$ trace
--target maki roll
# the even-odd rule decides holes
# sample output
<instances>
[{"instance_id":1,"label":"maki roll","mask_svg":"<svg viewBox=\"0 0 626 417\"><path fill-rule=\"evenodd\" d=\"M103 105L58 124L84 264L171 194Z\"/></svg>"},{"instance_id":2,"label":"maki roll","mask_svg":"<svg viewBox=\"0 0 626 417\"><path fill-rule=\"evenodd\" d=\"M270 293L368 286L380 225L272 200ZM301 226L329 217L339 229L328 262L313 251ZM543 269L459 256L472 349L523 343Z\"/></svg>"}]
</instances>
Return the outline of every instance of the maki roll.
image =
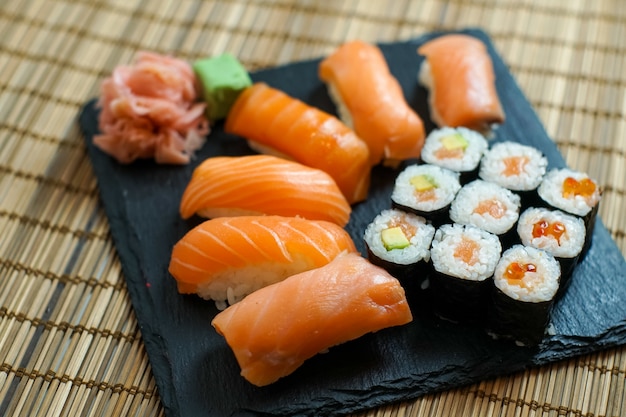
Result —
<instances>
[{"instance_id":1,"label":"maki roll","mask_svg":"<svg viewBox=\"0 0 626 417\"><path fill-rule=\"evenodd\" d=\"M471 225L448 224L440 227L435 233L431 248L431 260L433 270L429 280L435 314L443 318L457 322L482 323L485 318L491 287L491 278L500 257L502 249L499 239L494 235Z\"/></svg>"},{"instance_id":2,"label":"maki roll","mask_svg":"<svg viewBox=\"0 0 626 417\"><path fill-rule=\"evenodd\" d=\"M602 193L602 191L598 184L585 173L565 168L560 169L554 169L548 172L538 188L538 194L542 204L546 206L561 210L567 213L581 217L585 223L586 233L585 242L583 248L583 255L587 251L591 244L591 239Z\"/></svg>"},{"instance_id":3,"label":"maki roll","mask_svg":"<svg viewBox=\"0 0 626 417\"><path fill-rule=\"evenodd\" d=\"M370 262L387 270L391 275L403 280L404 284L421 284L425 268L430 257L430 246L435 230L434 226L428 224L424 218L413 214L394 209L387 209L378 214L368 226L364 233L364 239L367 249L368 258Z\"/></svg>"},{"instance_id":4,"label":"maki roll","mask_svg":"<svg viewBox=\"0 0 626 417\"><path fill-rule=\"evenodd\" d=\"M464 224L470 224L499 236L504 246L510 246L515 240L516 231L514 227L519 217L520 205L520 197L508 189L492 183L481 180L476 180L462 187L451 205L450 217L453 222Z\"/></svg>"},{"instance_id":5,"label":"maki roll","mask_svg":"<svg viewBox=\"0 0 626 417\"><path fill-rule=\"evenodd\" d=\"M421 157L424 162L442 167L459 173L461 184L465 184L477 177L479 164L484 153L488 147L488 143L484 136L477 132L463 127L454 128L448 127L433 130L427 137L421 153Z\"/></svg>"},{"instance_id":6,"label":"maki roll","mask_svg":"<svg viewBox=\"0 0 626 417\"><path fill-rule=\"evenodd\" d=\"M447 222L450 205L461 186L459 180L459 174L449 170L428 164L421 165L410 165L401 172L396 179L391 196L393 208L414 213L427 219L437 226Z\"/></svg>"},{"instance_id":7,"label":"maki roll","mask_svg":"<svg viewBox=\"0 0 626 417\"><path fill-rule=\"evenodd\" d=\"M522 244L547 251L553 255L559 262L561 269L561 279L559 293L562 293L569 284L570 278L582 251L585 239L585 228L583 220L575 216L569 215L558 210L551 210L544 208L529 208L522 213L518 222L517 231Z\"/></svg>"},{"instance_id":8,"label":"maki roll","mask_svg":"<svg viewBox=\"0 0 626 417\"><path fill-rule=\"evenodd\" d=\"M479 170L479 178L491 182L518 193L522 198L522 204L524 208L534 205L537 199L537 188L544 177L548 164L547 159L537 148L509 141L495 144L484 154Z\"/></svg>"},{"instance_id":9,"label":"maki roll","mask_svg":"<svg viewBox=\"0 0 626 417\"><path fill-rule=\"evenodd\" d=\"M490 316L491 321L490 325L491 331L495 336L514 340L517 344L529 346L539 344L542 340L548 324L555 296L559 288L560 272L559 264L554 257L545 251L521 245L515 245L503 253L501 258L496 267L493 280L494 284Z\"/></svg>"}]
</instances>

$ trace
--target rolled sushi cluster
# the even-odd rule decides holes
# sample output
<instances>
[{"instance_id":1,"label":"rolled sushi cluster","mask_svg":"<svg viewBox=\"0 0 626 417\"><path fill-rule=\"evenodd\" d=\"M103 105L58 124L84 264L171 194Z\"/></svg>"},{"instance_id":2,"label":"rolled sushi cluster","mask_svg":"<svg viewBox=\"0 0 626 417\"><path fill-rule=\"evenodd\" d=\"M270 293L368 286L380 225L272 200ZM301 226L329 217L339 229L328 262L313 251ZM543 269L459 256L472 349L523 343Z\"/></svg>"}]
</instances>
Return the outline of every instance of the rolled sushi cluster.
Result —
<instances>
[{"instance_id":1,"label":"rolled sushi cluster","mask_svg":"<svg viewBox=\"0 0 626 417\"><path fill-rule=\"evenodd\" d=\"M570 284L572 274L591 242L594 222L601 196L601 189L587 174L567 169L548 169L547 159L537 148L512 142L499 142L487 147L485 137L468 129L448 127L434 130L427 138L420 162L406 167L396 178L390 204L392 208L381 212L367 228L364 237L370 261L385 268L402 281L408 291L417 288L432 305L432 312L438 317L455 322L482 326L494 337L509 339L526 346L540 343L548 326L552 307Z\"/></svg>"}]
</instances>

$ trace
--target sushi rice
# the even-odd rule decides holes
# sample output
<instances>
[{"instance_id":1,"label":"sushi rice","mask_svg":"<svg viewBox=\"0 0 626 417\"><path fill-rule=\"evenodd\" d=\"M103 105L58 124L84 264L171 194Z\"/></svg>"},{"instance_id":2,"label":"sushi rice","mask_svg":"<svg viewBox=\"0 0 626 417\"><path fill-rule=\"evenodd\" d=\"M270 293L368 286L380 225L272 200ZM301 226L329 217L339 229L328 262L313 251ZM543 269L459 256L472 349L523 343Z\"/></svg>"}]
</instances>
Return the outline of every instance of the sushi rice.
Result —
<instances>
[{"instance_id":1,"label":"sushi rice","mask_svg":"<svg viewBox=\"0 0 626 417\"><path fill-rule=\"evenodd\" d=\"M283 280L286 277L314 268L312 264L308 262L305 256L295 257L292 262L279 264L274 262L269 262L265 265L261 264L257 264L245 267L233 268L227 269L214 274L213 279L209 282L198 284L197 291L197 295L202 298L208 300L213 300L218 310L222 310L240 301L248 295L259 289Z\"/></svg>"}]
</instances>

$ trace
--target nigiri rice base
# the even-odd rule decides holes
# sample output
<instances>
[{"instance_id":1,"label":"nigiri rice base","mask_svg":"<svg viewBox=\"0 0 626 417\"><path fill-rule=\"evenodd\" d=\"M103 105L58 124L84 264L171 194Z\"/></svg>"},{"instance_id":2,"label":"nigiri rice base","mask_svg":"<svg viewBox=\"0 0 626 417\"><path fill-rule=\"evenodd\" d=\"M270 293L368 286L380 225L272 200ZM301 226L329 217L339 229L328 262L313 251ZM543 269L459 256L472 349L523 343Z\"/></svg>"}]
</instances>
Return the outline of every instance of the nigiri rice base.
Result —
<instances>
[{"instance_id":1,"label":"nigiri rice base","mask_svg":"<svg viewBox=\"0 0 626 417\"><path fill-rule=\"evenodd\" d=\"M430 112L430 116L432 120L436 125L441 127L446 126L442 119L434 104L435 90L435 85L432 77L432 73L430 65L427 59L425 59L420 66L418 74L418 82L423 86L431 92L428 95L428 99Z\"/></svg>"},{"instance_id":2,"label":"nigiri rice base","mask_svg":"<svg viewBox=\"0 0 626 417\"><path fill-rule=\"evenodd\" d=\"M202 284L198 284L197 293L203 299L215 301L215 305L219 310L223 310L229 306L240 301L246 296L259 289L283 280L292 275L315 268L313 264L303 256L301 256L288 263L282 263L270 262L237 268L229 268L213 275L210 281Z\"/></svg>"},{"instance_id":3,"label":"nigiri rice base","mask_svg":"<svg viewBox=\"0 0 626 417\"><path fill-rule=\"evenodd\" d=\"M351 113L345 103L337 87L332 83L327 83L327 89L328 93L331 99L335 105L339 118L345 125L351 129L354 129L354 125L353 120Z\"/></svg>"}]
</instances>

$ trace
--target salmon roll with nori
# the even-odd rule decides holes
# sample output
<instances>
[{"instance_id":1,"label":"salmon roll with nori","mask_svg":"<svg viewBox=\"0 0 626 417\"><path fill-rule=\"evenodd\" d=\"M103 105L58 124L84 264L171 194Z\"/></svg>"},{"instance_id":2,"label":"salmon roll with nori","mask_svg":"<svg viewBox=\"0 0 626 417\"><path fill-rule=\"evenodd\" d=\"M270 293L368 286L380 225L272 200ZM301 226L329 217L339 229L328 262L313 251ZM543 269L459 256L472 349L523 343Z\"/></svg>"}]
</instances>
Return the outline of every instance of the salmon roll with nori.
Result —
<instances>
[{"instance_id":1,"label":"salmon roll with nori","mask_svg":"<svg viewBox=\"0 0 626 417\"><path fill-rule=\"evenodd\" d=\"M502 242L503 246L507 247L514 243L516 239L515 225L519 217L520 205L520 197L511 191L495 184L481 180L476 180L462 187L451 205L450 216L452 221L461 224L470 224L499 236Z\"/></svg>"},{"instance_id":2,"label":"salmon roll with nori","mask_svg":"<svg viewBox=\"0 0 626 417\"><path fill-rule=\"evenodd\" d=\"M541 201L540 204L564 211L564 212L578 216L582 218L585 224L586 230L586 235L583 250L583 256L587 251L591 244L591 239L602 194L602 189L588 174L566 168L554 169L548 172L538 188L538 195Z\"/></svg>"},{"instance_id":3,"label":"salmon roll with nori","mask_svg":"<svg viewBox=\"0 0 626 417\"><path fill-rule=\"evenodd\" d=\"M450 205L461 186L459 180L459 174L449 170L428 164L419 165L415 164L407 167L397 176L391 196L393 208L411 212L427 219L437 226L446 223L449 219L448 214Z\"/></svg>"},{"instance_id":4,"label":"salmon roll with nori","mask_svg":"<svg viewBox=\"0 0 626 417\"><path fill-rule=\"evenodd\" d=\"M455 128L446 127L433 130L427 137L421 153L422 160L426 163L436 165L459 173L461 183L464 184L474 179L478 176L478 170L481 159L488 146L487 139L478 132L462 127Z\"/></svg>"},{"instance_id":5,"label":"salmon roll with nori","mask_svg":"<svg viewBox=\"0 0 626 417\"><path fill-rule=\"evenodd\" d=\"M529 208L522 213L518 222L517 231L522 244L547 251L553 255L559 263L561 268L561 277L559 293L563 292L567 287L584 245L585 237L585 228L583 220L578 217L564 213L558 210L552 210L544 208Z\"/></svg>"},{"instance_id":6,"label":"salmon roll with nori","mask_svg":"<svg viewBox=\"0 0 626 417\"><path fill-rule=\"evenodd\" d=\"M531 146L524 145L516 142L507 141L495 144L486 152L482 159L479 171L479 177L486 181L492 182L519 194L522 199L522 208L531 207L537 200L537 188L541 182L546 171L548 163L547 159L541 151Z\"/></svg>"},{"instance_id":7,"label":"salmon roll with nori","mask_svg":"<svg viewBox=\"0 0 626 417\"><path fill-rule=\"evenodd\" d=\"M479 323L484 321L487 309L491 287L491 279L502 251L502 246L497 236L471 225L448 224L442 226L436 231L431 247L432 273L429 280L429 289L432 293L433 304L435 313L443 318L458 322L470 322Z\"/></svg>"},{"instance_id":8,"label":"salmon roll with nori","mask_svg":"<svg viewBox=\"0 0 626 417\"><path fill-rule=\"evenodd\" d=\"M493 279L494 285L490 316L490 332L497 338L513 339L517 344L527 346L539 344L542 340L548 324L555 297L559 287L560 275L560 268L558 262L552 255L545 251L521 245L515 245L504 252L496 268Z\"/></svg>"},{"instance_id":9,"label":"salmon roll with nori","mask_svg":"<svg viewBox=\"0 0 626 417\"><path fill-rule=\"evenodd\" d=\"M430 258L430 245L436 229L422 217L395 209L389 209L379 213L367 227L364 233L364 240L367 248L368 258L372 263L385 269L394 276L407 284L416 284L420 285L425 277L425 269Z\"/></svg>"}]
</instances>

